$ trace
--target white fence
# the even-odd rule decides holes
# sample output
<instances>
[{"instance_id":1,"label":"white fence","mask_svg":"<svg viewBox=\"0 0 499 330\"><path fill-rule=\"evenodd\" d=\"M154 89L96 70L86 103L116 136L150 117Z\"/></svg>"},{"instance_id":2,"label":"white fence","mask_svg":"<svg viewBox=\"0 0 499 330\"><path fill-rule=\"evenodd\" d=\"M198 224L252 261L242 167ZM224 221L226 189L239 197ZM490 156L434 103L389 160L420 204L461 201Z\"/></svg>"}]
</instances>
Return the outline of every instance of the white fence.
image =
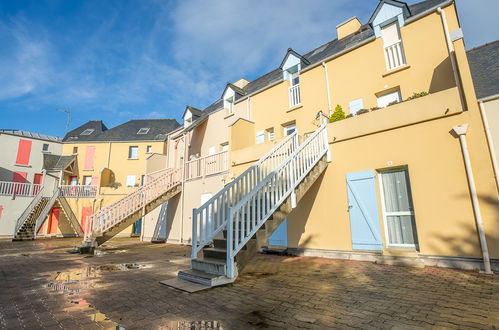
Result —
<instances>
[{"instance_id":1,"label":"white fence","mask_svg":"<svg viewBox=\"0 0 499 330\"><path fill-rule=\"evenodd\" d=\"M187 180L223 172L228 170L228 153L226 150L221 152L206 156L186 162L185 171L185 179Z\"/></svg>"},{"instance_id":2,"label":"white fence","mask_svg":"<svg viewBox=\"0 0 499 330\"><path fill-rule=\"evenodd\" d=\"M21 196L34 197L40 192L42 188L42 184L25 183L13 182L0 181L0 195L15 196Z\"/></svg>"},{"instance_id":3,"label":"white fence","mask_svg":"<svg viewBox=\"0 0 499 330\"><path fill-rule=\"evenodd\" d=\"M296 85L289 87L289 97L290 107L293 107L298 105L301 103L300 92L300 86L301 85L297 84Z\"/></svg>"},{"instance_id":4,"label":"white fence","mask_svg":"<svg viewBox=\"0 0 499 330\"><path fill-rule=\"evenodd\" d=\"M62 197L69 198L92 198L96 196L97 194L98 187L94 185L61 185L60 188L60 194Z\"/></svg>"},{"instance_id":5,"label":"white fence","mask_svg":"<svg viewBox=\"0 0 499 330\"><path fill-rule=\"evenodd\" d=\"M385 46L385 56L387 68L390 71L402 66L406 64L404 53L402 46L402 43L403 42L399 41L395 43L387 46Z\"/></svg>"}]
</instances>

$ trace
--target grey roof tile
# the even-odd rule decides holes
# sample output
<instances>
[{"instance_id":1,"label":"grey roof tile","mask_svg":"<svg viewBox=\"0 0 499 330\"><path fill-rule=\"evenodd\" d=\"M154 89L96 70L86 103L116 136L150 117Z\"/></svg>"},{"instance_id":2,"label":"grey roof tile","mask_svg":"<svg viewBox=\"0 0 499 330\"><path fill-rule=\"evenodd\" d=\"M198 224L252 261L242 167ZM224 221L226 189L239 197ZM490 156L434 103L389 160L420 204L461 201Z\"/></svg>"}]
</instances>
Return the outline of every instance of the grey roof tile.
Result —
<instances>
[{"instance_id":1,"label":"grey roof tile","mask_svg":"<svg viewBox=\"0 0 499 330\"><path fill-rule=\"evenodd\" d=\"M62 170L66 168L76 157L76 155L68 155L64 156L49 154L43 154L43 169L50 170Z\"/></svg>"},{"instance_id":2,"label":"grey roof tile","mask_svg":"<svg viewBox=\"0 0 499 330\"><path fill-rule=\"evenodd\" d=\"M480 46L467 51L468 60L477 97L479 99L499 94L499 40Z\"/></svg>"}]
</instances>

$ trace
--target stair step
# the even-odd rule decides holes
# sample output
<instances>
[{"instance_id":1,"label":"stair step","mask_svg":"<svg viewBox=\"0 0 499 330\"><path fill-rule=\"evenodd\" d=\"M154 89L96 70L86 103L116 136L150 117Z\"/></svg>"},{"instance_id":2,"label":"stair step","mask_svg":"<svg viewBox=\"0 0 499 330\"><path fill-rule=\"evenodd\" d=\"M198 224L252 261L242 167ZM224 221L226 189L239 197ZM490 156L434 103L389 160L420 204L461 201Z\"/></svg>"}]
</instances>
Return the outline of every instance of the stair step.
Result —
<instances>
[{"instance_id":1,"label":"stair step","mask_svg":"<svg viewBox=\"0 0 499 330\"><path fill-rule=\"evenodd\" d=\"M215 249L216 248L223 248L225 249L227 245L227 241L224 237L223 239L214 239L213 241Z\"/></svg>"},{"instance_id":2,"label":"stair step","mask_svg":"<svg viewBox=\"0 0 499 330\"><path fill-rule=\"evenodd\" d=\"M191 282L200 284L212 287L217 286L233 283L234 279L230 279L223 275L210 274L205 272L191 269L180 271L178 273L178 278Z\"/></svg>"},{"instance_id":3,"label":"stair step","mask_svg":"<svg viewBox=\"0 0 499 330\"><path fill-rule=\"evenodd\" d=\"M208 273L208 274L221 275L226 275L226 264L225 260L208 258L198 259L200 258L191 260L191 267L192 269Z\"/></svg>"},{"instance_id":4,"label":"stair step","mask_svg":"<svg viewBox=\"0 0 499 330\"><path fill-rule=\"evenodd\" d=\"M203 257L206 258L213 259L217 259L226 260L227 255L227 251L225 247L224 248L220 248L214 247L212 248L204 248L203 251Z\"/></svg>"}]
</instances>

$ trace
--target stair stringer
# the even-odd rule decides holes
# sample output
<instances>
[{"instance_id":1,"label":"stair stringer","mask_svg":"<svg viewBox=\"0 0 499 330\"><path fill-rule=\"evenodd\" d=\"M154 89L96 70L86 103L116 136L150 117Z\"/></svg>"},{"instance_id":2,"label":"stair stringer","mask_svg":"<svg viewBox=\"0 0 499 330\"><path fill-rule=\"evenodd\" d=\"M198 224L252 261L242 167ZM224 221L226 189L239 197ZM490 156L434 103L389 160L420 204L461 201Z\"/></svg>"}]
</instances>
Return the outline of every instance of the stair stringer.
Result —
<instances>
[{"instance_id":1,"label":"stair stringer","mask_svg":"<svg viewBox=\"0 0 499 330\"><path fill-rule=\"evenodd\" d=\"M28 216L17 232L14 234L13 241L34 240L35 236L34 232L36 224L36 220L39 216L45 207L49 200L48 198L41 198L38 202L33 208Z\"/></svg>"}]
</instances>

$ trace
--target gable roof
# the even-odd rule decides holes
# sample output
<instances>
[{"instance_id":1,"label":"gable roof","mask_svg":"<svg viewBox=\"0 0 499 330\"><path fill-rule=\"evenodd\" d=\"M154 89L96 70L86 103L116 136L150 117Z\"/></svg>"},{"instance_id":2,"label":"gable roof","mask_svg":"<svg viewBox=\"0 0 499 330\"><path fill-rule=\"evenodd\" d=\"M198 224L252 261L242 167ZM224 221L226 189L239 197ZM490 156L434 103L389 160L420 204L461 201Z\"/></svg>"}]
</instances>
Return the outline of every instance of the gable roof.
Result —
<instances>
[{"instance_id":1,"label":"gable roof","mask_svg":"<svg viewBox=\"0 0 499 330\"><path fill-rule=\"evenodd\" d=\"M63 138L63 142L83 142L87 141L92 142L141 141L162 141L166 140L168 134L181 125L174 119L136 119L127 122L110 129L108 129L103 125L101 121L90 121L70 132ZM84 130L89 128L93 128L96 130L89 135L80 135ZM136 134L142 128L150 128L146 134ZM101 127L106 129L98 129Z\"/></svg>"},{"instance_id":2,"label":"gable roof","mask_svg":"<svg viewBox=\"0 0 499 330\"><path fill-rule=\"evenodd\" d=\"M471 49L467 51L468 60L476 93L478 99L482 99L488 97L499 94L499 40Z\"/></svg>"},{"instance_id":3,"label":"gable roof","mask_svg":"<svg viewBox=\"0 0 499 330\"><path fill-rule=\"evenodd\" d=\"M43 154L43 169L48 170L63 170L67 168L76 158L76 155L67 155L65 156L49 154Z\"/></svg>"},{"instance_id":4,"label":"gable roof","mask_svg":"<svg viewBox=\"0 0 499 330\"><path fill-rule=\"evenodd\" d=\"M182 116L182 118L184 118L186 114L187 111L190 111L192 115L193 119L200 117L202 115L203 111L199 109L192 106L187 105L185 110Z\"/></svg>"},{"instance_id":5,"label":"gable roof","mask_svg":"<svg viewBox=\"0 0 499 330\"><path fill-rule=\"evenodd\" d=\"M23 130L9 129L0 129L0 133L17 136L34 139L47 141L48 142L54 142L59 143L63 140L59 137L55 136L51 136L43 134L31 132Z\"/></svg>"},{"instance_id":6,"label":"gable roof","mask_svg":"<svg viewBox=\"0 0 499 330\"><path fill-rule=\"evenodd\" d=\"M384 4L388 4L393 5L399 7L403 7L403 12L405 17L411 16L411 11L409 6L404 2L396 0L380 0L378 4L370 18L368 22L370 24L372 24L375 18L378 14Z\"/></svg>"},{"instance_id":7,"label":"gable roof","mask_svg":"<svg viewBox=\"0 0 499 330\"><path fill-rule=\"evenodd\" d=\"M280 65L279 68L282 69L287 60L290 55L293 55L299 59L300 59L302 66L304 66L310 64L310 62L303 56L295 51L291 48L288 48L287 52Z\"/></svg>"},{"instance_id":8,"label":"gable roof","mask_svg":"<svg viewBox=\"0 0 499 330\"><path fill-rule=\"evenodd\" d=\"M236 101L243 96L247 94L246 93L245 90L229 82L227 82L226 87L225 87L221 96L221 99L229 87L231 89L235 92L235 99Z\"/></svg>"}]
</instances>

